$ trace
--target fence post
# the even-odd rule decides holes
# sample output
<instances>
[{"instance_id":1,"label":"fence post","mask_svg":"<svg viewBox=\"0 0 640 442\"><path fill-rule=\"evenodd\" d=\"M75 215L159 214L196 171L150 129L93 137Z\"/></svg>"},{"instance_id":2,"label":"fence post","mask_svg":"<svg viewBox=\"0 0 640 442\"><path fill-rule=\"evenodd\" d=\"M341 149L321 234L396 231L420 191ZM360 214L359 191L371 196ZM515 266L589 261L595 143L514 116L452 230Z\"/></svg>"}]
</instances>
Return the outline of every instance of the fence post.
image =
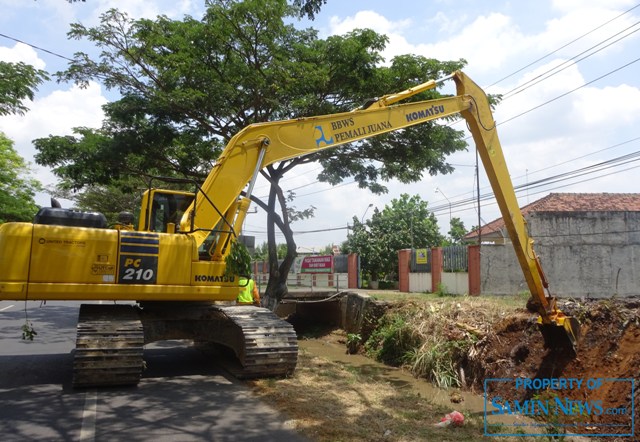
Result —
<instances>
[{"instance_id":1,"label":"fence post","mask_svg":"<svg viewBox=\"0 0 640 442\"><path fill-rule=\"evenodd\" d=\"M412 249L403 249L398 251L398 288L399 292L410 292L410 282L409 278L411 257Z\"/></svg>"},{"instance_id":2,"label":"fence post","mask_svg":"<svg viewBox=\"0 0 640 442\"><path fill-rule=\"evenodd\" d=\"M473 296L477 296L481 294L481 287L480 264L480 245L468 245L468 278L469 294Z\"/></svg>"},{"instance_id":3,"label":"fence post","mask_svg":"<svg viewBox=\"0 0 640 442\"><path fill-rule=\"evenodd\" d=\"M431 259L432 289L432 294L437 292L442 281L443 257L443 252L441 247L435 247L431 249Z\"/></svg>"},{"instance_id":4,"label":"fence post","mask_svg":"<svg viewBox=\"0 0 640 442\"><path fill-rule=\"evenodd\" d=\"M355 289L359 288L359 276L358 259L358 255L354 253L350 253L347 258L348 272L348 286L347 288L351 289Z\"/></svg>"}]
</instances>

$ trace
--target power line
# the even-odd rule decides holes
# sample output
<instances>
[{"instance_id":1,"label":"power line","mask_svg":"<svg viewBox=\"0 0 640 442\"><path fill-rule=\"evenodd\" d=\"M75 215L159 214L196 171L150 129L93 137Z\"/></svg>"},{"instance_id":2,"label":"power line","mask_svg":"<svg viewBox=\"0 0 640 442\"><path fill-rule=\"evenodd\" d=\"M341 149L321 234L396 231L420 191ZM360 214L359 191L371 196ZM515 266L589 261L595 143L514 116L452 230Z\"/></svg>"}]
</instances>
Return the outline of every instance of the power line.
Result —
<instances>
[{"instance_id":1,"label":"power line","mask_svg":"<svg viewBox=\"0 0 640 442\"><path fill-rule=\"evenodd\" d=\"M588 166L548 177L521 185L514 186L515 192L539 187L544 184L552 184L558 182L564 181L584 175L588 173L596 173L616 166L633 162L640 159L640 150L632 153L620 156ZM453 202L451 206L456 207L467 204L471 202L475 202L475 195L471 198L467 198ZM431 210L443 210L448 208L450 204L443 204L440 206L436 206ZM481 200L489 199L493 197L493 193L481 194ZM635 139L640 139L640 137Z\"/></svg>"},{"instance_id":2,"label":"power line","mask_svg":"<svg viewBox=\"0 0 640 442\"><path fill-rule=\"evenodd\" d=\"M640 61L640 58L637 58L626 64L604 74L578 87L566 92L547 101L533 107L527 110L508 119L496 124L498 126L502 125L529 113L530 112L551 103L572 93L589 85L623 69L639 61Z\"/></svg>"},{"instance_id":3,"label":"power line","mask_svg":"<svg viewBox=\"0 0 640 442\"><path fill-rule=\"evenodd\" d=\"M533 61L519 69L489 85L487 88L489 88L517 74L541 61L546 58L554 54L576 42L608 24L629 13L636 8L640 7L640 4L637 5L625 11L617 16L594 28L562 46L551 52Z\"/></svg>"},{"instance_id":4,"label":"power line","mask_svg":"<svg viewBox=\"0 0 640 442\"><path fill-rule=\"evenodd\" d=\"M503 101L510 98L556 75L573 65L570 63L575 60L576 64L596 54L618 42L632 35L640 30L640 28L634 30L626 34L612 42L585 56L576 60L578 57L601 45L615 36L619 35L640 24L640 21L627 28L602 41L588 49L576 55L556 66L540 74L526 82L518 86L503 94Z\"/></svg>"},{"instance_id":5,"label":"power line","mask_svg":"<svg viewBox=\"0 0 640 442\"><path fill-rule=\"evenodd\" d=\"M0 33L0 36L13 41L24 44L31 47L35 49L69 61L73 62L74 60L69 58L65 56L54 52L35 45L29 43L13 37Z\"/></svg>"},{"instance_id":6,"label":"power line","mask_svg":"<svg viewBox=\"0 0 640 442\"><path fill-rule=\"evenodd\" d=\"M636 165L628 168L598 176L584 179L569 184L573 185L596 180L602 178L611 176L615 174L620 173L639 168L640 165ZM494 200L488 204L491 205L496 205L495 196L493 193L482 194L480 198L483 201L490 200L488 201ZM561 185L553 188L549 188L532 193L531 195L536 195L544 193L548 193L551 191L561 189L566 187L569 185ZM438 206L430 209L434 214L438 213L443 214L448 208L448 206ZM454 210L454 213L470 210L470 208L463 208L472 203L468 201L464 204L457 204L458 210ZM521 193L527 188L516 190L516 194Z\"/></svg>"}]
</instances>

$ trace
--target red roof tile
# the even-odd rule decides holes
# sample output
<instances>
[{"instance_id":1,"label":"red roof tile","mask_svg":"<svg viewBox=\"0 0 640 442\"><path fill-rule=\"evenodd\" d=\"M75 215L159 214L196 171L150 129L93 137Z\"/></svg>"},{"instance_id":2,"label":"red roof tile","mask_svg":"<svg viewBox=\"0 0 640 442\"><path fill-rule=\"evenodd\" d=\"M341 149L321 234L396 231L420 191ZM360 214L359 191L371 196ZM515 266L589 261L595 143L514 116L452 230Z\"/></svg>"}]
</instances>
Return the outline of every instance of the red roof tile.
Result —
<instances>
[{"instance_id":1,"label":"red roof tile","mask_svg":"<svg viewBox=\"0 0 640 442\"><path fill-rule=\"evenodd\" d=\"M523 215L539 212L578 212L611 211L640 212L640 193L550 193L550 194L521 208ZM481 235L488 235L505 227L501 217L481 227ZM465 238L475 238L477 235L477 231L473 231L466 235Z\"/></svg>"}]
</instances>

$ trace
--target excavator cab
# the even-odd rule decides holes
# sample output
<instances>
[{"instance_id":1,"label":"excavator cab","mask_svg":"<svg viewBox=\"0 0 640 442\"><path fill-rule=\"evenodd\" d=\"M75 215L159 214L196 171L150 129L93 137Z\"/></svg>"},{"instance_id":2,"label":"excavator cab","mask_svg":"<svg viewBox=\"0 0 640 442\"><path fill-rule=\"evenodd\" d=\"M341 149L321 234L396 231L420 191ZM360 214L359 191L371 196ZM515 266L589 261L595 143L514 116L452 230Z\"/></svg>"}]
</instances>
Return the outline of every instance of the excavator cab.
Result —
<instances>
[{"instance_id":1,"label":"excavator cab","mask_svg":"<svg viewBox=\"0 0 640 442\"><path fill-rule=\"evenodd\" d=\"M194 200L194 193L188 192L159 189L148 189L143 195L139 220L138 230L152 232L175 233L177 227L183 214Z\"/></svg>"}]
</instances>

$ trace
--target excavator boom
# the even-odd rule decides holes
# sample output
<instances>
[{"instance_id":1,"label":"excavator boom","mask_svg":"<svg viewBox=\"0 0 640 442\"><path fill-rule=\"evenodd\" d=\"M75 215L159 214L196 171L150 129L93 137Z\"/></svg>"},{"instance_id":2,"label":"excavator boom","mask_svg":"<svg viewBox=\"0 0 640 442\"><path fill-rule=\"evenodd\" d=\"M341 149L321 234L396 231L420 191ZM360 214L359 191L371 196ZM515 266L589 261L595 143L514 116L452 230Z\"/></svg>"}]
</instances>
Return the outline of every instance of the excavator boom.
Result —
<instances>
[{"instance_id":1,"label":"excavator boom","mask_svg":"<svg viewBox=\"0 0 640 442\"><path fill-rule=\"evenodd\" d=\"M225 273L225 261L250 205L250 196L259 171L268 165L461 113L466 120L480 154L530 291L539 306L539 321L547 347L575 348L580 328L576 320L566 316L558 309L554 298L546 294L546 281L518 205L497 134L488 100L484 92L461 71L451 75L457 86L457 96L399 104L403 100L437 86L439 81L431 81L398 93L387 95L351 112L249 125L231 139L197 194L151 189L144 195L138 231L133 230L132 215L114 228L107 228L105 215L65 210L61 208L41 208L33 223L7 223L0 225L0 300L32 300L135 301L136 305L83 305L80 311L74 366L74 386L138 383L143 366L142 345L158 340L185 339L228 346L234 350L242 366L242 377L289 375L294 370L297 359L297 344L293 327L268 310L254 307L212 305L214 301L233 302L239 294L237 276Z\"/></svg>"},{"instance_id":2,"label":"excavator boom","mask_svg":"<svg viewBox=\"0 0 640 442\"><path fill-rule=\"evenodd\" d=\"M479 86L463 73L458 71L449 76L456 84L457 96L395 105L400 101L437 86L442 80L433 80L398 93L387 95L367 105L351 112L250 125L233 137L226 147L203 186L202 192L182 218L181 227L182 231L191 231L197 244L201 244L220 219L213 206L217 207L218 213L227 213L235 198L256 175L258 170L276 162L301 156L456 114L461 114L468 124L497 201L530 292L539 306L539 321L546 345L550 347L575 348L579 332L578 322L558 310L555 299L546 295L546 281L539 261L533 249L533 240L529 237L524 218L521 213L502 150L487 96ZM211 198L213 205L205 203L204 198ZM228 224L239 225L229 218Z\"/></svg>"}]
</instances>

